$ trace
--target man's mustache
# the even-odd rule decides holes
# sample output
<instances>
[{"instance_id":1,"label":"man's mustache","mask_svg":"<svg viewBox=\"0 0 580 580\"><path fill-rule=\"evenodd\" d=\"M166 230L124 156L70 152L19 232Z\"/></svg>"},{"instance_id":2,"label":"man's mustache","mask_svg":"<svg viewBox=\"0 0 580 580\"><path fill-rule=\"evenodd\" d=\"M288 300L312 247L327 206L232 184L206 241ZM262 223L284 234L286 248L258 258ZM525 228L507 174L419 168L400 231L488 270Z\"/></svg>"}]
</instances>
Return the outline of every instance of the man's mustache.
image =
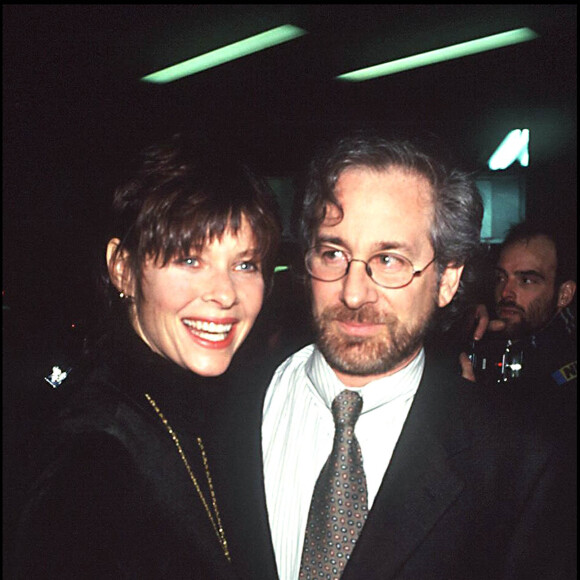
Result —
<instances>
[{"instance_id":1,"label":"man's mustache","mask_svg":"<svg viewBox=\"0 0 580 580\"><path fill-rule=\"evenodd\" d=\"M378 324L384 324L391 320L393 316L378 312L372 306L363 306L362 308L354 310L348 308L342 305L338 305L326 310L323 315L324 319L342 322Z\"/></svg>"},{"instance_id":2,"label":"man's mustache","mask_svg":"<svg viewBox=\"0 0 580 580\"><path fill-rule=\"evenodd\" d=\"M518 311L522 313L522 314L526 314L525 313L524 309L514 302L512 301L507 301L503 300L497 303L497 309L504 308L510 308Z\"/></svg>"}]
</instances>

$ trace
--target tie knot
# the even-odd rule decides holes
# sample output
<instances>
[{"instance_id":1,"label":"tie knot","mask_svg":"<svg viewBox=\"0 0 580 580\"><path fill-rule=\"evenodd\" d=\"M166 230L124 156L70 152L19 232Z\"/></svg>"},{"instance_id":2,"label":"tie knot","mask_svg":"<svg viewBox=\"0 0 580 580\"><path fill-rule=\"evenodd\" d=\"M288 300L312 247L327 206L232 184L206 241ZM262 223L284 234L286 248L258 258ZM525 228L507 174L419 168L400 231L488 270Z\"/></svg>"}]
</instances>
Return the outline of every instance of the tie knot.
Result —
<instances>
[{"instance_id":1,"label":"tie knot","mask_svg":"<svg viewBox=\"0 0 580 580\"><path fill-rule=\"evenodd\" d=\"M356 391L345 390L336 396L332 403L332 413L334 418L335 426L354 427L361 413L363 403L362 398Z\"/></svg>"}]
</instances>

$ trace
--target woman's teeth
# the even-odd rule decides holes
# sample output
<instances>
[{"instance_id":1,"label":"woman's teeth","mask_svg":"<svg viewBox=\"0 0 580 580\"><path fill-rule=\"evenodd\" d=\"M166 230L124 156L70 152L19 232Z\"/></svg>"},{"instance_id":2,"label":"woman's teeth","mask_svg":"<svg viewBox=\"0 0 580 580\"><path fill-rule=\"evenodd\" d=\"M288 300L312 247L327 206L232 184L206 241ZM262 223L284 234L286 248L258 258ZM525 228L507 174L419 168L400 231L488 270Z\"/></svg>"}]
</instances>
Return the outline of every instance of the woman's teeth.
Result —
<instances>
[{"instance_id":1,"label":"woman's teeth","mask_svg":"<svg viewBox=\"0 0 580 580\"><path fill-rule=\"evenodd\" d=\"M190 330L198 336L206 340L217 342L224 340L233 327L233 324L221 324L213 322L183 319L184 324L190 328Z\"/></svg>"}]
</instances>

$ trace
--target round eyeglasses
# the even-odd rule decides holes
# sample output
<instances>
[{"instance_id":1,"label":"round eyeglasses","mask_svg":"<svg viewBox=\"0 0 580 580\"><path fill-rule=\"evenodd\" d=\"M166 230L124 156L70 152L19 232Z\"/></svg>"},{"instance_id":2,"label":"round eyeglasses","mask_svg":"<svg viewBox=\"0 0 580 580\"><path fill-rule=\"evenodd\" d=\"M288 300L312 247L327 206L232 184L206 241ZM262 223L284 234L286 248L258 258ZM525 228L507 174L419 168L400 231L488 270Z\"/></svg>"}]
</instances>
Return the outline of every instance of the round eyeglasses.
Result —
<instances>
[{"instance_id":1,"label":"round eyeglasses","mask_svg":"<svg viewBox=\"0 0 580 580\"><path fill-rule=\"evenodd\" d=\"M414 278L422 274L429 266L435 262L435 255L432 260L420 270L415 270L413 264L404 256L389 252L381 252L372 256L367 261L350 257L344 250L331 246L319 245L309 249L305 257L305 266L311 277L321 281L331 282L339 280L347 276L352 262L360 262L364 264L367 275L378 285L385 288L396 289L404 287L411 283Z\"/></svg>"}]
</instances>

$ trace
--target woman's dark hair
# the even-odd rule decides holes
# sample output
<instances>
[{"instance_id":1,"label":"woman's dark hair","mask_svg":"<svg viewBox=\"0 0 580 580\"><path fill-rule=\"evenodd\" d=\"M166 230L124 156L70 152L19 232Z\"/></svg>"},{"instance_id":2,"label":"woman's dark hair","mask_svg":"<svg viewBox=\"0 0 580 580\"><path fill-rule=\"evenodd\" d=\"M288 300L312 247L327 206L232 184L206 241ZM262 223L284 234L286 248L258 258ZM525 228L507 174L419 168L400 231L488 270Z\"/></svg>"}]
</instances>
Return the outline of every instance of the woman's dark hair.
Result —
<instances>
[{"instance_id":1,"label":"woman's dark hair","mask_svg":"<svg viewBox=\"0 0 580 580\"><path fill-rule=\"evenodd\" d=\"M133 168L114 194L113 207L113 226L108 237L121 240L115 252L127 254L130 271L136 283L137 301L140 297L142 271L145 260L152 259L162 266L177 257L186 256L191 249L201 251L205 244L221 238L226 231L237 234L245 218L254 233L258 258L261 262L266 288L270 287L281 233L281 223L275 199L267 184L242 163L224 151L209 147L201 138L190 139L179 134L163 142L146 148L138 157ZM106 271L101 276L110 302L117 293Z\"/></svg>"}]
</instances>

